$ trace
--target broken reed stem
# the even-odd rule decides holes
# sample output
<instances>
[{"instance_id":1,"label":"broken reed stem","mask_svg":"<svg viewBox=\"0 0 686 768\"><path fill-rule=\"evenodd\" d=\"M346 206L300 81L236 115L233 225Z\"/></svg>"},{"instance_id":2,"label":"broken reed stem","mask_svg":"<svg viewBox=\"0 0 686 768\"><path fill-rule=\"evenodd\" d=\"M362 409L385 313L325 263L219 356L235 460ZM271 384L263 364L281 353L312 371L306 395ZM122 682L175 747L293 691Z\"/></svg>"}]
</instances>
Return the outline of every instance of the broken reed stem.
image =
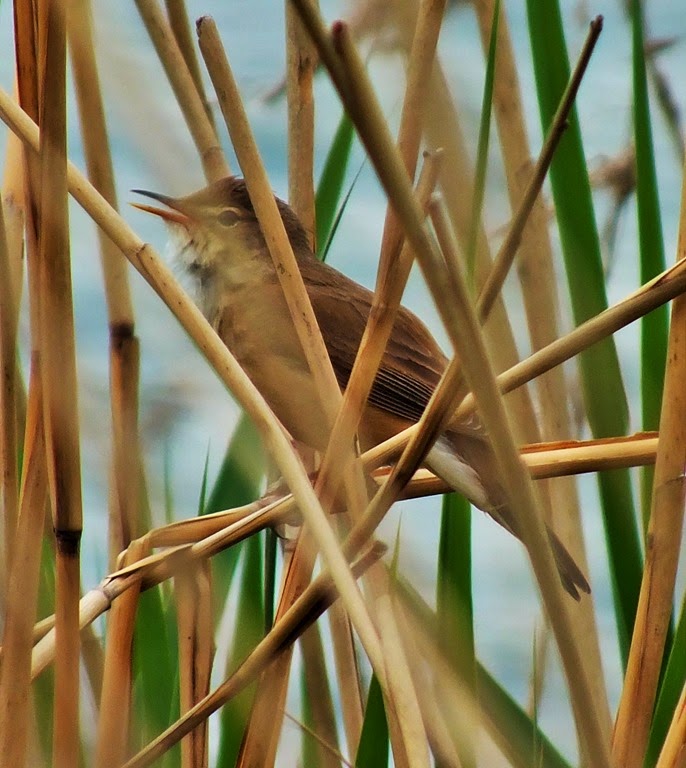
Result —
<instances>
[{"instance_id":1,"label":"broken reed stem","mask_svg":"<svg viewBox=\"0 0 686 768\"><path fill-rule=\"evenodd\" d=\"M190 21L186 7L186 0L164 0L171 30L180 52L185 62L195 87L204 107L210 125L215 128L212 110L207 98L205 90Z\"/></svg>"},{"instance_id":2,"label":"broken reed stem","mask_svg":"<svg viewBox=\"0 0 686 768\"><path fill-rule=\"evenodd\" d=\"M314 108L313 85L314 73L317 63L316 54L310 39L291 5L286 3L286 79L288 122L288 168L289 202L307 232L312 250L316 253L318 245L314 241L316 231L314 181Z\"/></svg>"}]
</instances>

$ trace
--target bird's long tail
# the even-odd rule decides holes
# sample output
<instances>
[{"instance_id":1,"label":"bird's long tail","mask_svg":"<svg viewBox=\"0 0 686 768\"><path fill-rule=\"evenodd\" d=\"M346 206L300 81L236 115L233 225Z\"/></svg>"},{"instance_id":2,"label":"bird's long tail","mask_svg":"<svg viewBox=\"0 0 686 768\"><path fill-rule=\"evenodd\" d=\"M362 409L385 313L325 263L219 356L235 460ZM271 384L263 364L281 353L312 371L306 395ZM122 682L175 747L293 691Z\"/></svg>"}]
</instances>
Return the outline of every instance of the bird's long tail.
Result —
<instances>
[{"instance_id":1,"label":"bird's long tail","mask_svg":"<svg viewBox=\"0 0 686 768\"><path fill-rule=\"evenodd\" d=\"M495 467L495 458L486 440L480 436L472 437L461 435L452 436L448 434L440 438L426 457L426 464L432 471L455 490L468 498L471 503L486 512L511 533L521 539L515 523L504 501L504 495L498 482ZM567 592L576 600L580 600L580 593L590 593L590 587L586 578L556 534L546 525L549 540L562 584Z\"/></svg>"}]
</instances>

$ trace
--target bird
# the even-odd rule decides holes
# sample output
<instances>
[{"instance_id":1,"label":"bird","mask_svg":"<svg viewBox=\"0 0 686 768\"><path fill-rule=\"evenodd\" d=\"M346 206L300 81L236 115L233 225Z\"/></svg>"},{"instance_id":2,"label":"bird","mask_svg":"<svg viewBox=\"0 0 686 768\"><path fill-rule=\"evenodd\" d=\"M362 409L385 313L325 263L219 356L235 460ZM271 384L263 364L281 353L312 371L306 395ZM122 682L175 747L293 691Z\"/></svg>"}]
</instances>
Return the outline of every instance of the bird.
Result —
<instances>
[{"instance_id":1,"label":"bird","mask_svg":"<svg viewBox=\"0 0 686 768\"><path fill-rule=\"evenodd\" d=\"M134 207L162 218L177 246L177 259L193 281L196 303L294 440L323 452L329 436L319 397L244 179L230 175L182 198L139 189L132 191L163 204L164 208L133 202ZM412 312L400 305L378 372L371 387L357 434L363 449L377 445L419 420L449 361L425 324ZM290 205L274 196L338 382L343 391L347 385L373 302L372 292L315 256L306 230ZM450 423L424 460L428 468L516 537L522 539L498 477L497 463L487 433L475 413L467 419ZM563 588L575 599L591 591L587 579L556 534L547 526L547 532Z\"/></svg>"}]
</instances>

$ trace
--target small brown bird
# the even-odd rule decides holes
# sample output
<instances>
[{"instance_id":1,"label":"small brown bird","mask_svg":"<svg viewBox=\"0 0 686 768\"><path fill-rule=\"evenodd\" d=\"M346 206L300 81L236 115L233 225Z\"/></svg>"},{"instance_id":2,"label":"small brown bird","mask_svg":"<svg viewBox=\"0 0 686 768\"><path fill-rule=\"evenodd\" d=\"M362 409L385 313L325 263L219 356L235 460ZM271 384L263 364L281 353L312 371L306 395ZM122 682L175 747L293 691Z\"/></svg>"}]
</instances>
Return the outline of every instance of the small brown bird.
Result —
<instances>
[{"instance_id":1,"label":"small brown bird","mask_svg":"<svg viewBox=\"0 0 686 768\"><path fill-rule=\"evenodd\" d=\"M136 204L141 209L161 216L179 243L180 262L197 283L199 306L293 438L313 448L324 450L328 436L314 384L244 181L236 177L228 177L188 196L177 198L142 190L133 191L163 203L168 209ZM401 306L358 431L364 447L376 445L419 420L448 362L426 326L412 313ZM277 197L277 204L341 389L346 387L372 304L373 293L315 257L304 228L292 209ZM449 484L518 538L518 530L497 478L496 463L487 436L476 416L467 421L451 424L429 453L425 464ZM577 600L580 592L590 592L588 582L556 535L548 532L563 586Z\"/></svg>"}]
</instances>

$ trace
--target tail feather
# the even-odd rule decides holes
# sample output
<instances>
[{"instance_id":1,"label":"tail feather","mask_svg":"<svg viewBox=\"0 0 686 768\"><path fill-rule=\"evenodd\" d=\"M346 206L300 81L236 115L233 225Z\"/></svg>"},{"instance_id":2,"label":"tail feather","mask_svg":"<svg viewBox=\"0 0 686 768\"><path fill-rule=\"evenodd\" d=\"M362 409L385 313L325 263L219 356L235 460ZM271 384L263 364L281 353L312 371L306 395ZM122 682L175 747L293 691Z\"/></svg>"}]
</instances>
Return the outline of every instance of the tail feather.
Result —
<instances>
[{"instance_id":1,"label":"tail feather","mask_svg":"<svg viewBox=\"0 0 686 768\"><path fill-rule=\"evenodd\" d=\"M485 439L460 437L459 448L463 448L462 457L456 453L451 441L443 437L436 443L427 456L426 463L429 468L455 490L464 495L476 506L487 513L517 538L522 539L507 508L502 491L493 472L492 452ZM546 525L547 532L562 585L572 598L579 601L581 592L589 594L591 590L587 580L568 551L555 533Z\"/></svg>"}]
</instances>

